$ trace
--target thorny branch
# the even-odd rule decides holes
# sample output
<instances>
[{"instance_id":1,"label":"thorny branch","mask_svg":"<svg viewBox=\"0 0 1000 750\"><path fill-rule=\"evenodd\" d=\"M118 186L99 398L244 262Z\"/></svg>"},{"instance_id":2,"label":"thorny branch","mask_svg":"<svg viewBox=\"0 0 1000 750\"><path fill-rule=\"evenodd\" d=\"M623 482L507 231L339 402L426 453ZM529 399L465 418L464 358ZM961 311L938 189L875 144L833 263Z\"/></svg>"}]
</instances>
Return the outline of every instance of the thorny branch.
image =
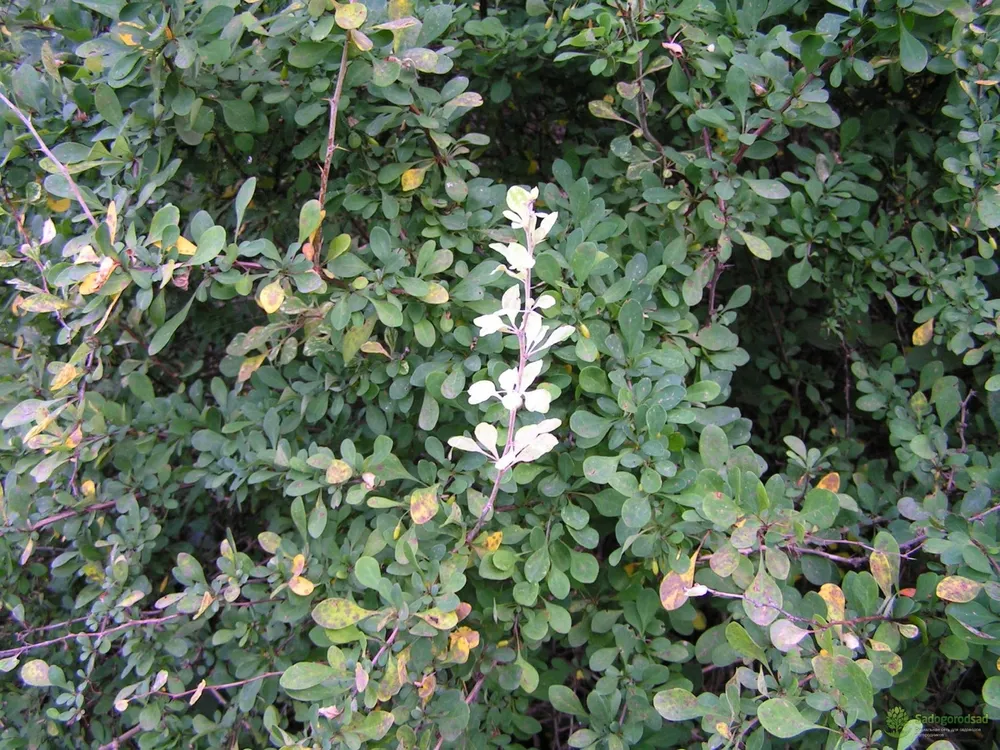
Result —
<instances>
[{"instance_id":1,"label":"thorny branch","mask_svg":"<svg viewBox=\"0 0 1000 750\"><path fill-rule=\"evenodd\" d=\"M27 115L2 93L0 93L0 100L9 107L25 126L38 144L45 156L49 158L67 181L82 210L94 228L98 228L98 223L87 204L79 188L67 169L55 156L45 143Z\"/></svg>"}]
</instances>

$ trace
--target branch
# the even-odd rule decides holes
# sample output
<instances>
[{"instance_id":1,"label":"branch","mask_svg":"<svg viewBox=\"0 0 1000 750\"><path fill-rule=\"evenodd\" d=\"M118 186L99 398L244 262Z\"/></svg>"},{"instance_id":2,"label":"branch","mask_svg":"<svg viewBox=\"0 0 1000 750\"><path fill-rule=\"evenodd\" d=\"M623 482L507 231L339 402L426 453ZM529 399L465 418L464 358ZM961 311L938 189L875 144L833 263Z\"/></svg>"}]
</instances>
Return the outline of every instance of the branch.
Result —
<instances>
[{"instance_id":1,"label":"branch","mask_svg":"<svg viewBox=\"0 0 1000 750\"><path fill-rule=\"evenodd\" d=\"M816 72L808 74L805 79L789 96L776 113L776 117L782 115L794 102L811 82L816 79L852 50L855 43L855 39L848 39L841 48L841 55L827 59ZM774 118L768 117L754 132L755 139L765 134L774 125ZM741 144L731 162L733 166L738 165L749 148L748 144Z\"/></svg>"},{"instance_id":2,"label":"branch","mask_svg":"<svg viewBox=\"0 0 1000 750\"><path fill-rule=\"evenodd\" d=\"M106 501L81 508L63 511L39 520L32 524L26 528L9 528L6 530L18 533L30 533L67 519L93 511L97 511L107 509L115 506L117 501Z\"/></svg>"},{"instance_id":3,"label":"branch","mask_svg":"<svg viewBox=\"0 0 1000 750\"><path fill-rule=\"evenodd\" d=\"M26 645L16 648L0 651L0 658L6 658L12 656L19 656L26 652L68 641L77 638L100 638L135 627L146 625L154 625L173 620L184 616L182 612L157 618L146 618L125 623L108 629L95 632L78 632L48 640Z\"/></svg>"},{"instance_id":4,"label":"branch","mask_svg":"<svg viewBox=\"0 0 1000 750\"><path fill-rule=\"evenodd\" d=\"M117 737L110 743L100 746L99 750L117 750L126 742L142 730L141 724L138 724L133 727L118 737Z\"/></svg>"},{"instance_id":5,"label":"branch","mask_svg":"<svg viewBox=\"0 0 1000 750\"><path fill-rule=\"evenodd\" d=\"M329 101L329 116L327 140L324 162L321 169L318 199L321 212L325 210L324 207L333 155L336 149L336 128L339 105L342 93L345 75L348 65L348 54L350 41L345 39L340 66L333 96ZM322 228L318 233L315 248L314 265L319 268L323 241Z\"/></svg>"},{"instance_id":6,"label":"branch","mask_svg":"<svg viewBox=\"0 0 1000 750\"><path fill-rule=\"evenodd\" d=\"M100 226L91 212L80 190L67 169L55 156L45 143L31 122L30 118L2 93L0 93L0 101L7 105L22 122L36 141L44 154L54 163L68 183L84 213L94 228Z\"/></svg>"}]
</instances>

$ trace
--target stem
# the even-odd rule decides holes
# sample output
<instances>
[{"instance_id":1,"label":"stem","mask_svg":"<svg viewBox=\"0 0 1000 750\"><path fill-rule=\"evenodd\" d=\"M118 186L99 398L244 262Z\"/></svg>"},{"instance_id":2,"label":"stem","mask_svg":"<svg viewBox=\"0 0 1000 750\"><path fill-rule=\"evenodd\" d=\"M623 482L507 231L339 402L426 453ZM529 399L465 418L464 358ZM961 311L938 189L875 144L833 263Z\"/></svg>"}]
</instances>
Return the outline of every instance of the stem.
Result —
<instances>
[{"instance_id":1,"label":"stem","mask_svg":"<svg viewBox=\"0 0 1000 750\"><path fill-rule=\"evenodd\" d=\"M327 192L329 176L333 155L336 149L336 128L339 105L342 93L344 80L348 64L348 54L350 41L345 39L340 66L333 96L329 101L329 121L325 156L320 175L320 186L318 197L321 212L323 211ZM315 248L314 263L315 267L319 269L323 241L322 228L317 233Z\"/></svg>"},{"instance_id":2,"label":"stem","mask_svg":"<svg viewBox=\"0 0 1000 750\"><path fill-rule=\"evenodd\" d=\"M68 183L84 213L94 228L98 228L98 223L88 207L80 190L67 169L55 156L45 143L31 122L30 118L2 93L0 93L0 101L7 105L22 122L36 141L44 154L54 163Z\"/></svg>"},{"instance_id":3,"label":"stem","mask_svg":"<svg viewBox=\"0 0 1000 750\"><path fill-rule=\"evenodd\" d=\"M526 337L526 328L529 314L532 309L531 284L531 268L525 270L525 275L523 280L524 294L520 323L515 332L518 341L519 355L517 374L517 392L523 392L522 381L528 357ZM463 540L465 544L471 544L479 533L493 509L500 485L509 468L498 471L490 496L476 523ZM515 421L520 407L516 406L509 413L506 443L501 457L508 455L514 449ZM529 228L525 229L525 247L530 257L534 256L535 244L534 239L535 217L533 204L529 204ZM457 552L462 547L461 542L453 552Z\"/></svg>"}]
</instances>

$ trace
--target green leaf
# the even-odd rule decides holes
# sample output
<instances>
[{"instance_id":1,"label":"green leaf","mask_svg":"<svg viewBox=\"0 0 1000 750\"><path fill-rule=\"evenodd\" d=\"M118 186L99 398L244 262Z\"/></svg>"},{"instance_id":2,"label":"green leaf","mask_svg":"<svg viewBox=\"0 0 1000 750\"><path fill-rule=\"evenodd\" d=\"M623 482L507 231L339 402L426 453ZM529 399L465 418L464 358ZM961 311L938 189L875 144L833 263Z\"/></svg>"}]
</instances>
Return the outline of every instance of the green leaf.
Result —
<instances>
[{"instance_id":1,"label":"green leaf","mask_svg":"<svg viewBox=\"0 0 1000 750\"><path fill-rule=\"evenodd\" d=\"M378 563L374 558L367 556L361 556L356 562L354 568L355 575L359 582L366 587L372 589L378 589L382 579Z\"/></svg>"},{"instance_id":2,"label":"green leaf","mask_svg":"<svg viewBox=\"0 0 1000 750\"><path fill-rule=\"evenodd\" d=\"M655 710L665 719L669 721L684 721L694 719L703 715L704 711L699 705L696 697L690 692L681 688L673 688L656 693L653 702Z\"/></svg>"},{"instance_id":3,"label":"green leaf","mask_svg":"<svg viewBox=\"0 0 1000 750\"><path fill-rule=\"evenodd\" d=\"M369 317L362 325L353 327L344 334L342 341L341 350L345 364L350 363L360 349L361 345L368 341L374 328L376 317Z\"/></svg>"},{"instance_id":4,"label":"green leaf","mask_svg":"<svg viewBox=\"0 0 1000 750\"><path fill-rule=\"evenodd\" d=\"M150 356L154 356L164 349L169 343L175 332L186 319L192 304L196 296L192 294L183 308L168 320L158 329L150 340L148 352Z\"/></svg>"},{"instance_id":5,"label":"green leaf","mask_svg":"<svg viewBox=\"0 0 1000 750\"><path fill-rule=\"evenodd\" d=\"M763 260L771 260L773 254L771 249L766 241L755 236L740 230L737 232L753 255Z\"/></svg>"},{"instance_id":6,"label":"green leaf","mask_svg":"<svg viewBox=\"0 0 1000 750\"><path fill-rule=\"evenodd\" d=\"M764 651L752 638L743 626L736 622L730 622L726 627L725 633L727 641L732 648L742 656L762 663L767 665L767 658Z\"/></svg>"},{"instance_id":7,"label":"green leaf","mask_svg":"<svg viewBox=\"0 0 1000 750\"><path fill-rule=\"evenodd\" d=\"M614 423L614 420L603 418L583 410L579 410L572 414L570 420L570 428L574 433L583 438L597 440L602 439L607 433Z\"/></svg>"},{"instance_id":8,"label":"green leaf","mask_svg":"<svg viewBox=\"0 0 1000 750\"><path fill-rule=\"evenodd\" d=\"M768 179L748 179L746 180L752 191L761 196L770 200L781 200L790 197L791 193L787 186L782 182L778 180Z\"/></svg>"},{"instance_id":9,"label":"green leaf","mask_svg":"<svg viewBox=\"0 0 1000 750\"><path fill-rule=\"evenodd\" d=\"M742 113L746 112L750 91L749 77L744 69L733 65L728 69L725 81L725 91L739 111Z\"/></svg>"},{"instance_id":10,"label":"green leaf","mask_svg":"<svg viewBox=\"0 0 1000 750\"><path fill-rule=\"evenodd\" d=\"M236 221L237 228L242 226L246 209L252 200L254 195L257 181L257 177L249 177L240 188L235 199Z\"/></svg>"},{"instance_id":11,"label":"green leaf","mask_svg":"<svg viewBox=\"0 0 1000 750\"><path fill-rule=\"evenodd\" d=\"M303 204L300 210L298 242L303 243L313 235L319 228L322 221L322 208L318 200L312 199Z\"/></svg>"},{"instance_id":12,"label":"green leaf","mask_svg":"<svg viewBox=\"0 0 1000 750\"><path fill-rule=\"evenodd\" d=\"M996 708L1000 708L1000 676L992 676L985 681L982 692L983 698L987 704Z\"/></svg>"},{"instance_id":13,"label":"green leaf","mask_svg":"<svg viewBox=\"0 0 1000 750\"><path fill-rule=\"evenodd\" d=\"M192 265L202 265L215 259L221 252L224 248L226 243L226 229L220 226L213 226L203 232L198 239L197 249L188 262Z\"/></svg>"},{"instance_id":14,"label":"green leaf","mask_svg":"<svg viewBox=\"0 0 1000 750\"><path fill-rule=\"evenodd\" d=\"M581 388L587 393L602 394L608 394L610 390L607 376L603 368L595 366L589 366L583 368L580 372L579 380Z\"/></svg>"},{"instance_id":15,"label":"green leaf","mask_svg":"<svg viewBox=\"0 0 1000 750\"><path fill-rule=\"evenodd\" d=\"M291 49L288 55L288 61L291 66L299 68L313 68L320 64L334 49L334 45L329 43L305 42L300 42Z\"/></svg>"},{"instance_id":16,"label":"green leaf","mask_svg":"<svg viewBox=\"0 0 1000 750\"><path fill-rule=\"evenodd\" d=\"M548 692L549 701L555 710L561 713L568 714L579 717L586 718L589 714L584 708L578 696L568 687L561 685L554 685L549 687Z\"/></svg>"},{"instance_id":17,"label":"green leaf","mask_svg":"<svg viewBox=\"0 0 1000 750\"><path fill-rule=\"evenodd\" d=\"M152 381L144 374L137 372L133 372L128 376L127 381L128 386L132 393L141 401L147 403L154 401L156 397Z\"/></svg>"},{"instance_id":18,"label":"green leaf","mask_svg":"<svg viewBox=\"0 0 1000 750\"><path fill-rule=\"evenodd\" d=\"M713 469L721 469L729 458L729 438L720 426L710 424L703 429L699 441L699 451L702 461L706 467Z\"/></svg>"},{"instance_id":19,"label":"green leaf","mask_svg":"<svg viewBox=\"0 0 1000 750\"><path fill-rule=\"evenodd\" d=\"M610 482L612 477L617 469L619 461L619 457L588 456L584 461L583 467L584 475L588 480L597 484L606 484Z\"/></svg>"},{"instance_id":20,"label":"green leaf","mask_svg":"<svg viewBox=\"0 0 1000 750\"><path fill-rule=\"evenodd\" d=\"M721 391L721 387L716 381L701 381L686 388L685 398L690 402L699 403L707 403L718 397Z\"/></svg>"},{"instance_id":21,"label":"green leaf","mask_svg":"<svg viewBox=\"0 0 1000 750\"><path fill-rule=\"evenodd\" d=\"M280 677L279 684L286 690L304 690L316 686L333 677L337 674L333 668L325 664L310 662L302 662L290 665Z\"/></svg>"},{"instance_id":22,"label":"green leaf","mask_svg":"<svg viewBox=\"0 0 1000 750\"><path fill-rule=\"evenodd\" d=\"M238 99L224 100L220 102L222 107L224 120L227 126L237 132L250 132L254 130L256 122L256 118L253 106L248 102Z\"/></svg>"},{"instance_id":23,"label":"green leaf","mask_svg":"<svg viewBox=\"0 0 1000 750\"><path fill-rule=\"evenodd\" d=\"M105 83L100 83L96 88L94 92L94 104L99 114L112 125L116 127L120 125L124 118L123 111L115 91Z\"/></svg>"},{"instance_id":24,"label":"green leaf","mask_svg":"<svg viewBox=\"0 0 1000 750\"><path fill-rule=\"evenodd\" d=\"M802 733L818 727L804 718L794 704L783 698L774 698L766 701L758 707L758 719L765 730L774 736L783 739L787 739L797 736Z\"/></svg>"},{"instance_id":25,"label":"green leaf","mask_svg":"<svg viewBox=\"0 0 1000 750\"><path fill-rule=\"evenodd\" d=\"M900 65L906 71L912 73L918 73L924 70L928 61L928 54L924 45L910 32L906 28L901 19L898 25L900 33Z\"/></svg>"}]
</instances>

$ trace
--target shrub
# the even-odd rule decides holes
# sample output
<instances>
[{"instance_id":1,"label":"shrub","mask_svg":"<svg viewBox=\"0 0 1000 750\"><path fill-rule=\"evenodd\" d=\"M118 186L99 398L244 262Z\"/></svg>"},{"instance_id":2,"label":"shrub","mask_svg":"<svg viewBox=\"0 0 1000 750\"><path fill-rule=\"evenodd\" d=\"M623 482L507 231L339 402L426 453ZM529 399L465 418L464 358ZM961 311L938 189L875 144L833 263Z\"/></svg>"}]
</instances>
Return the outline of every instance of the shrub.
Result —
<instances>
[{"instance_id":1,"label":"shrub","mask_svg":"<svg viewBox=\"0 0 1000 750\"><path fill-rule=\"evenodd\" d=\"M0 399L2 417L0 747L445 748L908 747L931 738L946 748L959 716L1000 718L1000 451L1000 316L994 255L1000 218L998 22L989 2L942 0L500 2L450 5L414 0L357 2L12 0L0 14L0 264L7 289Z\"/></svg>"}]
</instances>

